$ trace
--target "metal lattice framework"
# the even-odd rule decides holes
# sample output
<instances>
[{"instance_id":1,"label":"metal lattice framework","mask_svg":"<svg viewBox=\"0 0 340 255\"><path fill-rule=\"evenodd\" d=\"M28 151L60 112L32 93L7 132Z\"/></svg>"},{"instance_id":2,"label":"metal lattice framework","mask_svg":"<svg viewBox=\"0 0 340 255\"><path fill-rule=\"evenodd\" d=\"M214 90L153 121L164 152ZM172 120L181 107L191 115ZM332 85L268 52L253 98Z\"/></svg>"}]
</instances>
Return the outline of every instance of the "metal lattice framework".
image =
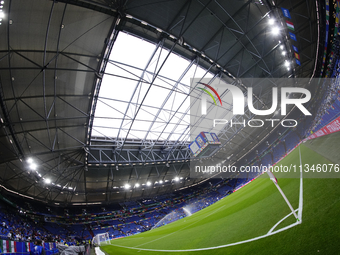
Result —
<instances>
[{"instance_id":1,"label":"metal lattice framework","mask_svg":"<svg viewBox=\"0 0 340 255\"><path fill-rule=\"evenodd\" d=\"M312 1L205 1L199 0L177 1L109 1L102 0L16 1L6 0L4 6L5 17L0 26L0 92L1 119L0 183L3 188L35 199L59 203L89 203L106 202L152 196L200 183L203 179L192 179L189 175L190 153L187 146L190 141L190 125L187 117L194 114L175 98L187 100L190 96L199 99L200 95L192 91L184 79L196 70L204 70L204 76L212 81L216 79L239 86L246 94L246 88L253 84L240 84L238 78L312 77L315 70L317 54L317 3ZM215 151L217 157L235 162L274 129L269 126L260 132L245 128L225 126L218 135L223 145ZM144 68L117 60L111 55L121 34L130 35L145 40L154 45L154 49L145 62ZM106 75L134 83L136 95L140 87L146 88L139 101L111 99L100 94ZM293 61L292 43L288 38L280 6L289 9L295 26L301 66L293 65L289 71L284 65L285 60ZM96 111L100 105L106 105L110 111L121 113L110 117L122 124L109 128L118 132L116 137L100 133L103 127L96 125ZM270 86L254 91L254 106L260 109L270 108L271 102L271 91ZM177 78L162 72L172 56L181 56L187 63ZM155 88L162 90L163 103L158 106L148 102L148 97ZM220 94L224 104L225 116L229 116L232 109L230 95L227 90ZM147 129L138 127L139 115L148 110L150 117ZM281 29L280 34L273 38L268 21L269 17L274 18ZM31 156L39 166L35 171L30 170L26 161ZM124 190L124 184L129 183L132 187L136 182L145 184L139 188ZM244 118L249 120L256 117L246 110ZM176 107L166 108L171 100L177 103ZM132 137L135 132L145 132L139 137ZM287 53L283 58L281 45ZM120 92L125 88L115 84ZM241 121L239 116L233 116L235 121ZM180 181L175 182L174 177L181 177ZM48 185L45 179L52 179ZM193 128L199 127L201 120ZM146 185L150 180L151 188Z\"/></svg>"}]
</instances>

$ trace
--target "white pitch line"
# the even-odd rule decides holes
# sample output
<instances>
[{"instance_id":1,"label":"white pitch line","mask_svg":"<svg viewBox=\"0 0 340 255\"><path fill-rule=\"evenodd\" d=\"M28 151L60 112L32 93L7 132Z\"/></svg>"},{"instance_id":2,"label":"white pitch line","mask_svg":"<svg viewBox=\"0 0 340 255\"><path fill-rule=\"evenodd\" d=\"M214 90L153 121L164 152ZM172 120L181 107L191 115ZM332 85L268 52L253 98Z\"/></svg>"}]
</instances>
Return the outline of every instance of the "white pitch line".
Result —
<instances>
[{"instance_id":1,"label":"white pitch line","mask_svg":"<svg viewBox=\"0 0 340 255\"><path fill-rule=\"evenodd\" d=\"M280 223L293 214L293 212L291 212L279 221L269 230L267 234L269 234L273 232L274 230ZM296 211L300 210L298 209L294 210Z\"/></svg>"},{"instance_id":2,"label":"white pitch line","mask_svg":"<svg viewBox=\"0 0 340 255\"><path fill-rule=\"evenodd\" d=\"M274 235L281 232L291 228L301 223L297 222L281 229L275 231L269 234L267 234L250 239L233 243L224 245L211 247L203 248L192 249L178 250L168 250L154 249L150 249L134 247L130 247L112 244L111 245L123 248L138 250L149 251L168 252L186 252L197 251L210 250L228 247L250 242L264 238L269 236Z\"/></svg>"},{"instance_id":3,"label":"white pitch line","mask_svg":"<svg viewBox=\"0 0 340 255\"><path fill-rule=\"evenodd\" d=\"M280 229L273 231L277 225L292 214L292 212L286 216L277 223L274 226L267 234L253 238L246 240L233 243L229 244L211 247L193 249L177 250L171 250L151 249L135 247L131 247L113 244L111 244L111 245L123 248L138 250L148 251L169 252L184 252L197 251L210 250L228 247L250 242L264 238L281 232L289 229L297 225L301 224L301 222L299 221ZM159 239L153 240L155 241L160 239L162 238L157 238ZM214 213L214 212L210 214L207 217ZM172 234L176 232L178 231L171 233ZM163 238L166 236L162 237Z\"/></svg>"},{"instance_id":4,"label":"white pitch line","mask_svg":"<svg viewBox=\"0 0 340 255\"><path fill-rule=\"evenodd\" d=\"M123 248L138 250L148 251L169 252L186 252L197 251L210 250L228 247L233 246L240 244L247 243L261 239L282 232L302 223L302 221L301 220L294 223L283 228L273 231L280 223L292 214L292 212L286 216L273 226L273 227L267 234L253 238L229 244L211 247L193 249L177 250L171 250L151 249L135 247L131 247L113 244L111 244L111 245ZM302 201L301 196L299 199L299 208L294 211L298 210L302 215ZM300 197L303 193L302 190L302 172L300 176ZM205 218L216 212L217 210L205 217L203 218ZM154 241L158 240L167 236L169 235L165 236L152 241ZM178 231L171 233L172 234L176 232ZM220 209L224 207L224 206L220 208ZM199 221L195 222L196 223Z\"/></svg>"},{"instance_id":5,"label":"white pitch line","mask_svg":"<svg viewBox=\"0 0 340 255\"><path fill-rule=\"evenodd\" d=\"M302 168L303 170L302 166L301 153L300 147L299 145L299 149L300 167L300 180L299 197L299 208L294 211L298 211L298 216L299 222L296 223L300 224L302 223L302 219L303 201L303 181L302 172L303 174ZM268 234L272 233L275 228L284 220L289 217L292 213L292 212L286 216L274 225L272 229L270 230L269 230Z\"/></svg>"},{"instance_id":6,"label":"white pitch line","mask_svg":"<svg viewBox=\"0 0 340 255\"><path fill-rule=\"evenodd\" d=\"M268 237L289 229L302 223L302 219L303 199L303 192L302 165L300 148L299 146L300 164L300 183L299 204L299 208L294 211L298 210L298 215L299 221L275 231L273 231L274 228L293 213L292 212L286 216L273 226L273 227L267 234L253 238L229 244L211 247L193 249L177 250L170 250L150 249L124 246L112 244L111 245L123 248L138 250L148 251L169 252L186 252L197 251L210 250L228 247L233 246L240 244L247 243ZM203 219L209 216L219 210L219 209L214 212L203 218ZM167 234L166 236L153 240L154 241L158 240L167 236L168 236ZM177 232L177 231L174 232L169 234L169 235ZM220 208L220 209L224 207L224 206ZM199 221L195 222L196 223Z\"/></svg>"},{"instance_id":7,"label":"white pitch line","mask_svg":"<svg viewBox=\"0 0 340 255\"><path fill-rule=\"evenodd\" d=\"M194 222L193 223L186 226L178 230L168 234L169 235L161 236L161 237L139 245L134 247L134 248L139 249L141 248L136 248L143 245L148 244L155 241L162 239L171 235L177 232L185 229L191 226L192 225L197 223L203 220L213 214L219 211L224 207L226 206L224 204L223 206L216 210L215 210L211 213L199 220Z\"/></svg>"},{"instance_id":8,"label":"white pitch line","mask_svg":"<svg viewBox=\"0 0 340 255\"><path fill-rule=\"evenodd\" d=\"M300 144L299 149L300 166L300 187L299 202L299 206L298 217L300 221L301 224L302 222L302 218L303 202L303 169L301 155Z\"/></svg>"}]
</instances>

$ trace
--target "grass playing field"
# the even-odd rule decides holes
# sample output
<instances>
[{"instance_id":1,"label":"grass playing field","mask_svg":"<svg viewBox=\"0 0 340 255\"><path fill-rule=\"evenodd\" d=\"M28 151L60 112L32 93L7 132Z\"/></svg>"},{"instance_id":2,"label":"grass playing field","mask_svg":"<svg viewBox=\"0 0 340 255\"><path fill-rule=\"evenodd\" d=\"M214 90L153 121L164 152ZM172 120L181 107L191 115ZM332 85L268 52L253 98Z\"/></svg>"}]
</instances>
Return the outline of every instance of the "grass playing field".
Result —
<instances>
[{"instance_id":1,"label":"grass playing field","mask_svg":"<svg viewBox=\"0 0 340 255\"><path fill-rule=\"evenodd\" d=\"M339 216L340 210L340 178L303 178L303 205L302 224L298 224L284 231L271 235L266 236L268 232L273 226L290 213L289 208L273 183L267 178L258 178L238 191L214 204L188 217L162 227L136 235L112 241L110 245L102 246L101 250L109 254L229 254L340 254L340 220ZM328 144L322 151L331 150L335 156L339 154L333 152L339 150L340 146L337 141L340 136L340 132L336 135L316 139L300 146L303 164L332 164L332 157L326 158L315 151ZM279 177L278 182L295 210L299 207L300 178L285 178ZM300 165L299 150L296 149L279 163L283 165ZM289 216L278 225L274 231L296 222L294 216ZM246 240L249 242L224 247L218 247ZM261 236L265 237L255 240L248 240ZM207 250L201 250L210 247L212 248ZM187 250L198 249L194 251Z\"/></svg>"}]
</instances>

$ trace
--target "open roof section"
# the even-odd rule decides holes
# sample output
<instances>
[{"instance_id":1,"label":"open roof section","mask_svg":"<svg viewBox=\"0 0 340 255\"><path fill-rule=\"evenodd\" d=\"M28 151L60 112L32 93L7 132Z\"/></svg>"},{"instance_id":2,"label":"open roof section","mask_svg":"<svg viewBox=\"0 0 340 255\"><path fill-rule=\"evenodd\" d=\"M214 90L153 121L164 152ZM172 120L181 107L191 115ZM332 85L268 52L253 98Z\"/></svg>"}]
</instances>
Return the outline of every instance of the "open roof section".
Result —
<instances>
[{"instance_id":1,"label":"open roof section","mask_svg":"<svg viewBox=\"0 0 340 255\"><path fill-rule=\"evenodd\" d=\"M93 137L101 136L115 138L122 140L159 141L184 139L189 140L188 136L182 137L188 126L190 121L189 117L190 107L189 97L190 93L190 78L197 77L213 78L213 75L204 70L196 64L170 51L161 44L155 44L128 34L120 32L114 45L100 89L92 132Z\"/></svg>"}]
</instances>

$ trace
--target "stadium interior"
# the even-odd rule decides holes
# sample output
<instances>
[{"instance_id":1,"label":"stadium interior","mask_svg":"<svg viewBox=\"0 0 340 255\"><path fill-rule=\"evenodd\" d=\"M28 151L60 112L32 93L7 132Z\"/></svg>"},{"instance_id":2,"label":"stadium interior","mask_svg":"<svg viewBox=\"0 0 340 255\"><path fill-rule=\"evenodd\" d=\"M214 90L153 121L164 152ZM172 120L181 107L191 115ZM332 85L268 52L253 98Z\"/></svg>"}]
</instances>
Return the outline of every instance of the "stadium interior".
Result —
<instances>
[{"instance_id":1,"label":"stadium interior","mask_svg":"<svg viewBox=\"0 0 340 255\"><path fill-rule=\"evenodd\" d=\"M0 254L20 255L31 254L36 240L42 240L47 255L62 254L59 244L93 246L94 237L107 232L111 243L101 249L108 254L303 254L337 254L339 250L338 239L340 234L335 216L340 211L339 176L340 112L340 34L339 30L340 0L167 0L0 0L0 250ZM277 182L301 218L304 197L304 218L295 226L296 220L273 183L260 172L234 172L230 175L220 174L192 174L194 165L224 164L239 169L245 167L301 164L301 158L305 163L331 167L335 174L330 177L293 178L277 175ZM251 97L254 109L271 112L264 116L248 109L248 100L243 115L233 113L236 101L229 88L219 88L215 96L207 97L206 114L200 114L202 99L210 84L229 84L238 88L244 98ZM301 106L289 104L284 115L282 99L274 111L274 87L281 89L287 86L310 91L311 98ZM216 134L218 142L204 150L195 139L203 132ZM308 98L297 90L285 95L290 101ZM83 255L102 254L98 249L74 252ZM224 125L206 126L216 119L225 120ZM272 207L278 208L272 213L264 211ZM193 142L201 151L190 149ZM303 106L312 115L307 115L301 110ZM191 241L185 240L185 236L192 236ZM274 231L279 225L283 231ZM312 202L313 193L318 199Z\"/></svg>"}]
</instances>

